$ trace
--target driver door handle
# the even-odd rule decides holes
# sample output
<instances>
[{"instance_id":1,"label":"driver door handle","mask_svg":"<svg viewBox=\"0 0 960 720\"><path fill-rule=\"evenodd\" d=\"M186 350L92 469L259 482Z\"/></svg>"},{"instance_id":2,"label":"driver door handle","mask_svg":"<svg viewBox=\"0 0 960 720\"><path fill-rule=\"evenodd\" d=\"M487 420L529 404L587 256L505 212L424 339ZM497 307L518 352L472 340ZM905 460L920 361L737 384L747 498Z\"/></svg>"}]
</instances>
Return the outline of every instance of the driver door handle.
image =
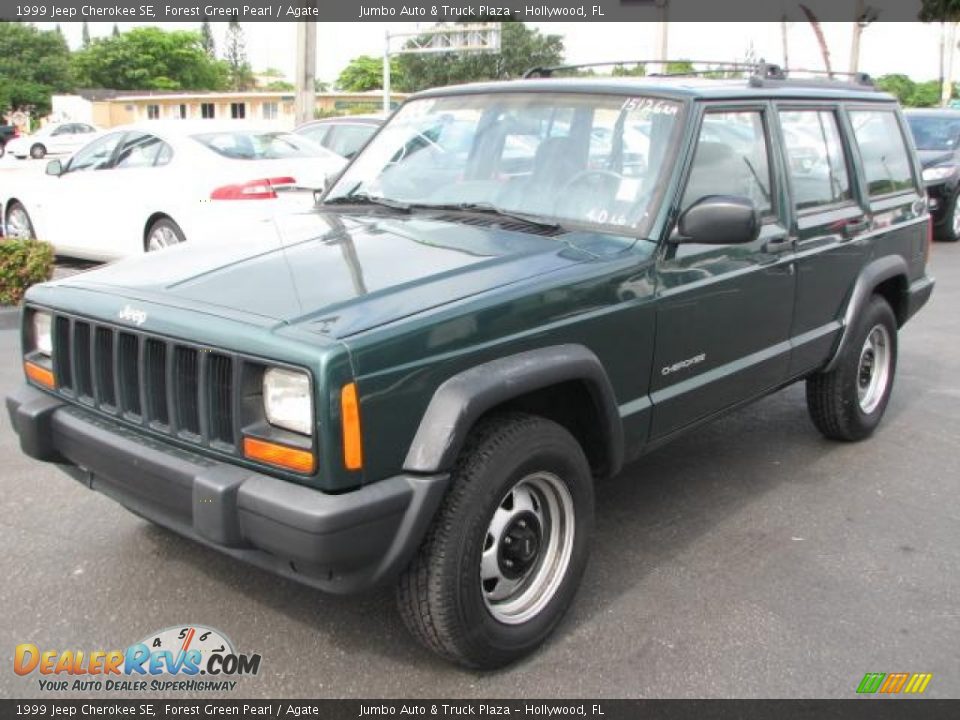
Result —
<instances>
[{"instance_id":1,"label":"driver door handle","mask_svg":"<svg viewBox=\"0 0 960 720\"><path fill-rule=\"evenodd\" d=\"M866 218L862 218L858 220L852 220L843 225L843 236L849 239L869 230L871 226L870 220Z\"/></svg>"}]
</instances>

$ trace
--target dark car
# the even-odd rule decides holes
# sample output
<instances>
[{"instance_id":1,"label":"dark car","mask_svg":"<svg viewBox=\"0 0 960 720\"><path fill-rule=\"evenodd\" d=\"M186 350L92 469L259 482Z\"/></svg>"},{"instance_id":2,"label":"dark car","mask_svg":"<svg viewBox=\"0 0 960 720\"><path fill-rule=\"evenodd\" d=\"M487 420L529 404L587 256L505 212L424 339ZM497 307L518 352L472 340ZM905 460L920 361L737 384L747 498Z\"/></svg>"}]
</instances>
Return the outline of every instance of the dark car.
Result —
<instances>
[{"instance_id":1,"label":"dark car","mask_svg":"<svg viewBox=\"0 0 960 720\"><path fill-rule=\"evenodd\" d=\"M365 115L355 115L322 119L306 123L296 128L294 132L305 136L343 157L351 160L382 124L384 120L383 116Z\"/></svg>"},{"instance_id":2,"label":"dark car","mask_svg":"<svg viewBox=\"0 0 960 720\"><path fill-rule=\"evenodd\" d=\"M7 142L12 139L19 137L19 128L13 125L0 125L0 157L4 157Z\"/></svg>"},{"instance_id":3,"label":"dark car","mask_svg":"<svg viewBox=\"0 0 960 720\"><path fill-rule=\"evenodd\" d=\"M403 620L417 638L445 658L479 669L501 666L529 653L550 635L575 596L592 541L595 484L648 452L722 414L802 379L812 423L827 438L845 442L868 439L883 418L897 368L898 330L928 301L935 281L926 273L930 219L918 161L897 101L869 85L791 80L762 63L751 78L732 80L677 78L541 78L429 90L408 100L355 157L313 211L275 219L280 239L224 243L214 254L188 245L31 288L25 300L22 337L26 384L6 401L24 453L51 463L141 515L231 556L330 592L351 593L394 582Z\"/></svg>"},{"instance_id":4,"label":"dark car","mask_svg":"<svg viewBox=\"0 0 960 720\"><path fill-rule=\"evenodd\" d=\"M960 239L960 208L957 203L960 192L960 110L936 109L908 110L905 115L912 133L922 168L923 179L927 189L934 226L935 237L940 240L955 241Z\"/></svg>"}]
</instances>

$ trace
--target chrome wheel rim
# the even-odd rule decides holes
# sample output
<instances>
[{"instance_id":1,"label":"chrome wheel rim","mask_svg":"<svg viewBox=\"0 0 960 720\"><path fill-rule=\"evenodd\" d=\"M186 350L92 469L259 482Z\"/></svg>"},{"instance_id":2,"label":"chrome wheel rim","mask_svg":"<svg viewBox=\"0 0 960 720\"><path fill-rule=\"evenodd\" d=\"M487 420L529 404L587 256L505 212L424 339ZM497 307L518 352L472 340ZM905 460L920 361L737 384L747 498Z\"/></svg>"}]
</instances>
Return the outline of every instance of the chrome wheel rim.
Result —
<instances>
[{"instance_id":1,"label":"chrome wheel rim","mask_svg":"<svg viewBox=\"0 0 960 720\"><path fill-rule=\"evenodd\" d=\"M569 567L574 542L575 512L571 494L560 478L549 472L539 472L523 477L503 498L494 512L486 531L480 566L481 590L487 609L497 621L513 625L525 622L539 614L555 595Z\"/></svg>"},{"instance_id":2,"label":"chrome wheel rim","mask_svg":"<svg viewBox=\"0 0 960 720\"><path fill-rule=\"evenodd\" d=\"M161 225L152 230L148 239L147 251L151 252L155 251L178 244L180 241L175 232L168 225Z\"/></svg>"},{"instance_id":3,"label":"chrome wheel rim","mask_svg":"<svg viewBox=\"0 0 960 720\"><path fill-rule=\"evenodd\" d=\"M9 237L17 239L32 239L32 233L29 219L24 209L18 206L12 209L8 212L6 227L6 233Z\"/></svg>"},{"instance_id":4,"label":"chrome wheel rim","mask_svg":"<svg viewBox=\"0 0 960 720\"><path fill-rule=\"evenodd\" d=\"M960 196L954 202L952 211L951 224L952 232L954 238L960 238L960 206Z\"/></svg>"},{"instance_id":5,"label":"chrome wheel rim","mask_svg":"<svg viewBox=\"0 0 960 720\"><path fill-rule=\"evenodd\" d=\"M891 339L886 326L878 324L871 329L861 350L857 378L858 401L861 410L866 414L874 412L883 399L889 382L892 356Z\"/></svg>"}]
</instances>

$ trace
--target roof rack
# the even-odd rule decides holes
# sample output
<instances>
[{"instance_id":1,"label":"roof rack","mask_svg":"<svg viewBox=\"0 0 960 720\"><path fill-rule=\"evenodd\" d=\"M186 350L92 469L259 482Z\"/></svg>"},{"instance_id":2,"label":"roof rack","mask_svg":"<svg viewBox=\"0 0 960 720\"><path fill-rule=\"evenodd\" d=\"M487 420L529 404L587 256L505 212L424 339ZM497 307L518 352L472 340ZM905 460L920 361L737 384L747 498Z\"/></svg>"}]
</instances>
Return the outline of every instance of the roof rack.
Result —
<instances>
[{"instance_id":1,"label":"roof rack","mask_svg":"<svg viewBox=\"0 0 960 720\"><path fill-rule=\"evenodd\" d=\"M548 78L559 72L567 72L600 67L622 67L651 64L664 66L681 62L688 65L705 65L705 69L652 73L647 77L691 77L711 75L720 72L744 72L748 77L750 84L755 87L791 86L796 87L853 87L860 89L875 87L872 79L867 73L833 72L814 70L785 68L761 59L756 62L738 62L682 59L676 61L657 59L634 60L575 64L530 68L523 74L522 78ZM812 78L791 77L795 72L816 76ZM845 78L839 81L838 76Z\"/></svg>"}]
</instances>

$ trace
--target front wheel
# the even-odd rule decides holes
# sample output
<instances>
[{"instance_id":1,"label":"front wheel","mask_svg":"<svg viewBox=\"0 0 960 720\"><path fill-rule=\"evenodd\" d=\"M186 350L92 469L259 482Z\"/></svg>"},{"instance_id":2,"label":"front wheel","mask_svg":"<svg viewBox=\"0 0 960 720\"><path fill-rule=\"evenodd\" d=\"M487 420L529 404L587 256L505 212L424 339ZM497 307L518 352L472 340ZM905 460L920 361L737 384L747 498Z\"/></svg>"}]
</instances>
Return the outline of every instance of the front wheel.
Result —
<instances>
[{"instance_id":1,"label":"front wheel","mask_svg":"<svg viewBox=\"0 0 960 720\"><path fill-rule=\"evenodd\" d=\"M47 150L44 145L38 143L33 145L30 149L30 157L38 160L44 158L47 153Z\"/></svg>"},{"instance_id":2,"label":"front wheel","mask_svg":"<svg viewBox=\"0 0 960 720\"><path fill-rule=\"evenodd\" d=\"M450 489L418 553L399 581L398 603L405 624L423 644L444 657L465 666L480 669L499 668L529 653L548 637L572 601L586 563L593 522L593 489L590 468L578 441L562 426L540 417L514 413L489 418L475 429L452 473Z\"/></svg>"},{"instance_id":3,"label":"front wheel","mask_svg":"<svg viewBox=\"0 0 960 720\"><path fill-rule=\"evenodd\" d=\"M28 213L24 206L20 202L14 201L9 204L7 209L5 221L5 233L7 237L22 240L36 239L35 231Z\"/></svg>"},{"instance_id":4,"label":"front wheel","mask_svg":"<svg viewBox=\"0 0 960 720\"><path fill-rule=\"evenodd\" d=\"M862 440L872 434L882 418L892 390L897 360L897 323L892 309L884 298L874 295L853 328L850 342L832 371L811 376L807 381L807 402L811 419L823 435L831 439L846 441Z\"/></svg>"},{"instance_id":5,"label":"front wheel","mask_svg":"<svg viewBox=\"0 0 960 720\"><path fill-rule=\"evenodd\" d=\"M945 210L944 218L942 224L937 230L937 239L943 241L949 241L954 242L960 239L960 189L950 197L950 198Z\"/></svg>"}]
</instances>

